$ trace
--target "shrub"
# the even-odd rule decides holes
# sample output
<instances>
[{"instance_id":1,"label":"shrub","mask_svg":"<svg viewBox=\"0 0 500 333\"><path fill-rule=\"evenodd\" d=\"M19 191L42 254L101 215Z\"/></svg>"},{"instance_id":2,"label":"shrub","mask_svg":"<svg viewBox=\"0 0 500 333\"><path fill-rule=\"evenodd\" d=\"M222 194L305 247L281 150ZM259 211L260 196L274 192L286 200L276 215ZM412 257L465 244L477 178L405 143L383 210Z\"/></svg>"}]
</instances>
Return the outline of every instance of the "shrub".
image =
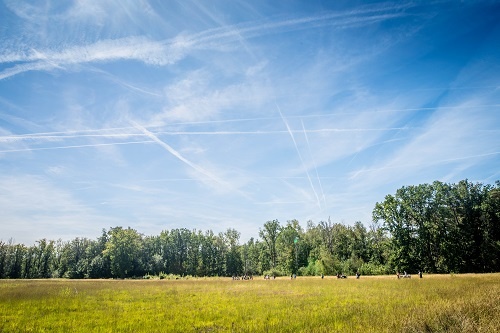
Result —
<instances>
[{"instance_id":1,"label":"shrub","mask_svg":"<svg viewBox=\"0 0 500 333\"><path fill-rule=\"evenodd\" d=\"M274 276L276 277L288 275L289 274L286 274L277 269L271 269L266 271L265 272L264 270L263 275L269 275L270 277Z\"/></svg>"},{"instance_id":2,"label":"shrub","mask_svg":"<svg viewBox=\"0 0 500 333\"><path fill-rule=\"evenodd\" d=\"M369 262L368 263L364 263L360 266L359 271L360 274L365 275L382 275L391 274L391 271L389 267L384 265L376 264Z\"/></svg>"}]
</instances>

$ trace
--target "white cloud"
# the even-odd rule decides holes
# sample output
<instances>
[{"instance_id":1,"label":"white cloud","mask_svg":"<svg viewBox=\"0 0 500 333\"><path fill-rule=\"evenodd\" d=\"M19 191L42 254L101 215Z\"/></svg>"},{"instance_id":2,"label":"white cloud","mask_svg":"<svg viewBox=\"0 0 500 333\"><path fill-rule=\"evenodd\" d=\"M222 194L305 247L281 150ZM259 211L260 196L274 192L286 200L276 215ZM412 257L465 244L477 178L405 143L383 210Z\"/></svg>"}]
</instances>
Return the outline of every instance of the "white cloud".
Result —
<instances>
[{"instance_id":1,"label":"white cloud","mask_svg":"<svg viewBox=\"0 0 500 333\"><path fill-rule=\"evenodd\" d=\"M482 160L500 152L500 147L495 142L496 132L488 130L495 121L495 114L481 112L481 109L468 107L468 103L464 103L461 107L453 108L438 108L422 129L414 132L412 139L386 159L365 168L353 171L352 178L370 179L371 184L405 179L413 175L423 172L427 168L435 168L441 165L454 165L451 170L466 169L468 165L472 165L478 163ZM431 177L436 177L440 179L450 179L449 173L438 175L434 172Z\"/></svg>"},{"instance_id":2,"label":"white cloud","mask_svg":"<svg viewBox=\"0 0 500 333\"><path fill-rule=\"evenodd\" d=\"M112 220L98 215L95 211L79 201L69 192L60 188L42 177L31 175L12 175L0 177L0 208L3 222L0 226L0 233L2 237L13 238L17 242L25 242L47 237L47 228L50 228L51 239L62 237L66 239L70 237L92 237L97 234L102 227L109 224Z\"/></svg>"},{"instance_id":3,"label":"white cloud","mask_svg":"<svg viewBox=\"0 0 500 333\"><path fill-rule=\"evenodd\" d=\"M196 70L188 74L165 88L165 105L162 111L154 115L149 119L144 120L148 127L159 127L177 122L188 122L207 121L222 117L226 112L231 113L235 110L239 113L250 110L255 110L263 106L264 101L271 99L271 91L265 85L261 85L259 82L238 80L234 83L218 82L222 78L201 70ZM231 78L223 78L231 81Z\"/></svg>"},{"instance_id":4,"label":"white cloud","mask_svg":"<svg viewBox=\"0 0 500 333\"><path fill-rule=\"evenodd\" d=\"M0 80L28 71L39 70L49 71L55 69L61 69L66 66L96 62L106 62L120 60L137 60L149 65L163 66L173 64L195 50L220 50L232 45L236 46L244 40L270 34L274 34L297 29L316 28L329 25L339 29L358 27L372 24L406 15L401 10L402 6L396 6L392 8L373 6L354 12L337 13L299 18L292 18L263 22L254 22L205 30L199 33L191 34L180 33L173 38L158 41L143 36L139 33L120 38L111 38L103 39L83 45L75 45L61 48L45 50L32 43L16 45L4 45L3 51L0 55L0 63L24 62L0 72ZM99 2L89 1L84 3L79 1L71 11L71 15L86 16L88 12L101 17L106 11ZM14 2L9 2L11 9L21 16L27 16L31 20L36 21L33 16L41 15L35 6L14 6ZM395 11L391 13L378 14L387 11Z\"/></svg>"},{"instance_id":5,"label":"white cloud","mask_svg":"<svg viewBox=\"0 0 500 333\"><path fill-rule=\"evenodd\" d=\"M156 41L143 37L124 37L126 38L101 40L91 44L85 45L72 46L57 50L39 50L31 48L23 52L13 53L6 50L0 56L0 62L4 63L19 62L27 62L36 69L36 66L48 66L57 67L65 65L105 61L127 60L138 60L150 65L165 65L177 61L180 57L179 53L185 46L182 40L160 41Z\"/></svg>"},{"instance_id":6,"label":"white cloud","mask_svg":"<svg viewBox=\"0 0 500 333\"><path fill-rule=\"evenodd\" d=\"M71 233L64 221L75 221L73 234L82 236L82 224L98 233L101 228L126 223L142 232L158 233L161 229L183 225L220 230L228 226L255 231L265 220L298 218L302 222L329 218L367 221L374 203L404 184L438 179L452 181L477 169L476 178L492 178L498 170L498 87L494 56L481 53L481 61L471 60L461 72L443 47L443 34L427 36L432 25L441 26L431 15L443 7L409 2L368 4L335 11L315 10L304 12L274 4L200 4L195 1L160 3L83 0L61 4L7 1L19 16L8 14L7 37L0 39L0 123L1 184L5 193L12 192L14 199L2 195L0 208L15 223L3 235L29 229L29 220L38 223L37 234L46 235L41 228L54 220L56 229ZM445 61L446 68L432 67ZM31 186L34 193L22 192ZM131 119L141 126L130 126ZM486 38L485 44L497 45Z\"/></svg>"},{"instance_id":7,"label":"white cloud","mask_svg":"<svg viewBox=\"0 0 500 333\"><path fill-rule=\"evenodd\" d=\"M66 171L66 167L64 166L51 166L47 168L46 173L50 175L56 176L63 175Z\"/></svg>"}]
</instances>

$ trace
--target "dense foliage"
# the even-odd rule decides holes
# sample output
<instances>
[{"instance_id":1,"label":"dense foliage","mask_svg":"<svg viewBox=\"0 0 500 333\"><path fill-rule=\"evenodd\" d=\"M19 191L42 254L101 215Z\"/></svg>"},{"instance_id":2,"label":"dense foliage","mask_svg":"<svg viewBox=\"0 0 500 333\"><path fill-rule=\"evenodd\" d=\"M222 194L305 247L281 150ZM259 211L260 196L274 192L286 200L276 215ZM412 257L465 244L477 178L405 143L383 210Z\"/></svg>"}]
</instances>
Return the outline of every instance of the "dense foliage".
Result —
<instances>
[{"instance_id":1,"label":"dense foliage","mask_svg":"<svg viewBox=\"0 0 500 333\"><path fill-rule=\"evenodd\" d=\"M500 272L500 181L495 186L469 182L465 180L454 185L440 182L399 188L394 195L387 195L384 201L376 204L373 213L373 222L368 229L359 221L352 226L322 221L316 224L309 220L305 231L296 220L287 221L283 226L278 220L267 221L260 230L258 239L252 238L244 244L239 243L240 233L233 228L218 234L208 231L181 229L166 230L155 236L145 236L133 229L118 227L103 231L101 236L95 240L79 238L64 242L41 239L31 246L0 241L0 278L44 278L55 277L78 278L119 278L169 274L203 276L259 275L263 274L280 275L296 273L300 275L331 275L340 272L347 274L389 274L397 271L438 273L493 272Z\"/></svg>"}]
</instances>

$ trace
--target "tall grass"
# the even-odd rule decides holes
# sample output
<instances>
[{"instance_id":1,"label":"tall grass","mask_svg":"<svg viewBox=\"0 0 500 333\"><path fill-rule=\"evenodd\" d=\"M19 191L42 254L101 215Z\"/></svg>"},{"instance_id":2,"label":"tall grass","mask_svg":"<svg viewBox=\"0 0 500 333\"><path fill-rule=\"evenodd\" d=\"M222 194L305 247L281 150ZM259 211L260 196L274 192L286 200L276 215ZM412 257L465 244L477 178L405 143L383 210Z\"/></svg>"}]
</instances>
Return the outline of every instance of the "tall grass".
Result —
<instances>
[{"instance_id":1,"label":"tall grass","mask_svg":"<svg viewBox=\"0 0 500 333\"><path fill-rule=\"evenodd\" d=\"M336 331L349 332L357 331L370 332L496 332L500 326L500 274L441 276L426 276L422 279L412 279L398 280L394 277L363 277L359 279L309 278L239 281L229 279L155 280L137 281L129 280L0 280L0 332L332 332Z\"/></svg>"}]
</instances>

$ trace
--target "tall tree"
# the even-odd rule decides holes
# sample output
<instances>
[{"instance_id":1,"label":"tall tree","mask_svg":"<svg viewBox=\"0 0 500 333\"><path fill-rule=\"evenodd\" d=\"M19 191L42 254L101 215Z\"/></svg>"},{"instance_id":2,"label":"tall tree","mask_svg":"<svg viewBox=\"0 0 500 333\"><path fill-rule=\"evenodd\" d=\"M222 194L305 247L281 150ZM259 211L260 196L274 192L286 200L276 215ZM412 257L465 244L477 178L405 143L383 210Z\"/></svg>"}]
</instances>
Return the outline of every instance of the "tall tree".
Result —
<instances>
[{"instance_id":1,"label":"tall tree","mask_svg":"<svg viewBox=\"0 0 500 333\"><path fill-rule=\"evenodd\" d=\"M109 236L106 230L102 229L101 236L95 241L91 242L87 248L87 256L89 263L88 262L86 277L89 278L108 278L112 276L111 269L111 263L109 255L106 251L106 247L109 240Z\"/></svg>"},{"instance_id":2,"label":"tall tree","mask_svg":"<svg viewBox=\"0 0 500 333\"><path fill-rule=\"evenodd\" d=\"M147 236L143 238L142 260L144 267L145 271L150 274L159 275L160 273L165 271L165 267L162 255L162 251L161 240L159 236Z\"/></svg>"},{"instance_id":3,"label":"tall tree","mask_svg":"<svg viewBox=\"0 0 500 333\"><path fill-rule=\"evenodd\" d=\"M497 191L492 186L472 183L464 179L457 184L446 184L439 182L414 186L403 187L397 190L395 196L387 195L383 203L377 203L373 212L374 221L383 220L385 226L390 233L392 248L392 265L397 269L404 270L415 269L423 269L430 272L482 272L491 271L496 264L493 257L500 253L499 249L498 224L491 221L498 221L498 202L495 198Z\"/></svg>"},{"instance_id":4,"label":"tall tree","mask_svg":"<svg viewBox=\"0 0 500 333\"><path fill-rule=\"evenodd\" d=\"M298 253L299 231L295 229L301 226L298 226L298 221L292 220L293 221L288 221L286 226L281 229L277 238L277 246L278 259L279 267L281 272L289 274L294 273L296 274L298 270Z\"/></svg>"},{"instance_id":5,"label":"tall tree","mask_svg":"<svg viewBox=\"0 0 500 333\"><path fill-rule=\"evenodd\" d=\"M390 260L391 266L400 271L413 269L416 264L414 252L415 246L414 241L415 232L414 228L409 218L405 203L406 197L406 188L397 189L396 196L387 195L382 203L376 203L373 213L373 217L374 221L383 220L385 227L391 235L391 250L392 254Z\"/></svg>"},{"instance_id":6,"label":"tall tree","mask_svg":"<svg viewBox=\"0 0 500 333\"><path fill-rule=\"evenodd\" d=\"M259 240L255 241L252 236L248 242L241 247L241 254L243 269L243 273L247 275L252 275L261 274L262 272L259 258L262 246Z\"/></svg>"},{"instance_id":7,"label":"tall tree","mask_svg":"<svg viewBox=\"0 0 500 333\"><path fill-rule=\"evenodd\" d=\"M87 249L91 243L90 239L82 238L76 238L71 241L62 244L62 245L58 250L60 258L58 263L59 267L58 272L59 276L70 278L84 278L87 273L89 261L87 257Z\"/></svg>"},{"instance_id":8,"label":"tall tree","mask_svg":"<svg viewBox=\"0 0 500 333\"><path fill-rule=\"evenodd\" d=\"M38 243L30 248L32 268L29 275L30 278L48 278L52 277L53 260L55 252L55 241L49 241L45 238L35 242Z\"/></svg>"},{"instance_id":9,"label":"tall tree","mask_svg":"<svg viewBox=\"0 0 500 333\"><path fill-rule=\"evenodd\" d=\"M482 253L484 257L483 260L486 264L485 271L494 272L500 271L500 181L496 181L496 186L487 189L487 198L483 203L481 220L483 221L484 229L484 239L482 245Z\"/></svg>"},{"instance_id":10,"label":"tall tree","mask_svg":"<svg viewBox=\"0 0 500 333\"><path fill-rule=\"evenodd\" d=\"M194 276L198 275L198 273L201 261L201 237L204 236L200 233L198 233L194 230L190 232L190 233L187 258L185 268L186 266L185 272L186 274Z\"/></svg>"},{"instance_id":11,"label":"tall tree","mask_svg":"<svg viewBox=\"0 0 500 333\"><path fill-rule=\"evenodd\" d=\"M110 256L111 272L114 276L122 278L141 274L142 272L139 260L142 246L142 235L132 228L123 229L122 227L116 227L110 229L109 233L110 237L106 245L105 253Z\"/></svg>"},{"instance_id":12,"label":"tall tree","mask_svg":"<svg viewBox=\"0 0 500 333\"><path fill-rule=\"evenodd\" d=\"M243 263L241 258L241 254L239 250L239 242L240 234L236 229L230 228L225 231L224 237L228 250L226 254L226 275L230 276L235 275L240 275L243 270Z\"/></svg>"},{"instance_id":13,"label":"tall tree","mask_svg":"<svg viewBox=\"0 0 500 333\"><path fill-rule=\"evenodd\" d=\"M217 275L217 265L216 241L216 237L213 232L214 231L209 230L204 233L200 239L200 252L201 260L199 270L199 274L203 276L213 276Z\"/></svg>"},{"instance_id":14,"label":"tall tree","mask_svg":"<svg viewBox=\"0 0 500 333\"><path fill-rule=\"evenodd\" d=\"M277 261L277 257L276 242L281 228L280 224L278 220L271 220L273 221L268 221L264 224L263 229L259 229L259 235L263 240L266 245L267 250L269 254L270 260L270 264L272 269L276 268Z\"/></svg>"}]
</instances>

